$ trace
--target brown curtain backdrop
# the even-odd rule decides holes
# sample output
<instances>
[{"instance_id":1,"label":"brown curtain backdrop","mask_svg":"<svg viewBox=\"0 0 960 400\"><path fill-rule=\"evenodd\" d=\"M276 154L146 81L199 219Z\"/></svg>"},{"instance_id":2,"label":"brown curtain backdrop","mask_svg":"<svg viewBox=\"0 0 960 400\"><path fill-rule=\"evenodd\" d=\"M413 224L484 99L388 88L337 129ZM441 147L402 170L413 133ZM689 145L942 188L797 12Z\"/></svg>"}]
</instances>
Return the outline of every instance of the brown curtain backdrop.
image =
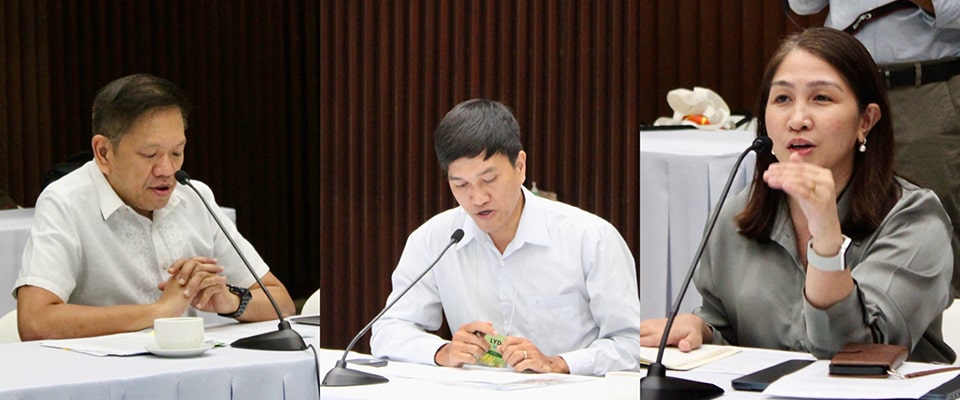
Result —
<instances>
[{"instance_id":1,"label":"brown curtain backdrop","mask_svg":"<svg viewBox=\"0 0 960 400\"><path fill-rule=\"evenodd\" d=\"M321 242L325 249L321 263L323 325L321 345L341 348L383 307L391 287L390 276L409 233L432 215L457 205L435 160L431 133L444 114L458 102L477 97L499 100L512 108L519 121L524 148L528 153L527 186L536 181L538 188L557 192L560 199L611 220L636 251L638 244L638 149L640 69L639 0L610 1L399 1L359 2L343 0L322 3L321 46L321 90L322 150L324 187L333 190L322 194ZM367 349L366 337L357 348Z\"/></svg>"},{"instance_id":2,"label":"brown curtain backdrop","mask_svg":"<svg viewBox=\"0 0 960 400\"><path fill-rule=\"evenodd\" d=\"M641 61L638 73L641 78L639 109L641 124L651 124L658 116L672 116L673 112L665 100L667 92L676 88L691 89L695 86L710 88L719 94L733 111L744 111L753 113L760 82L767 61L783 37L804 27L822 25L825 13L803 18L790 12L793 22L785 15L783 0L638 0L643 6L639 16Z\"/></svg>"},{"instance_id":3,"label":"brown curtain backdrop","mask_svg":"<svg viewBox=\"0 0 960 400\"><path fill-rule=\"evenodd\" d=\"M179 0L157 1L100 0L95 1L0 0L0 183L20 205L33 206L40 190L44 175L54 164L90 147L90 107L95 91L111 80L131 73L144 72L167 78L183 88L196 106L190 117L184 170L212 187L220 205L237 208L238 227L264 257L295 298L305 298L319 287L319 211L316 205L320 196L318 47L319 5L312 1L271 2L222 0L210 1Z\"/></svg>"}]
</instances>

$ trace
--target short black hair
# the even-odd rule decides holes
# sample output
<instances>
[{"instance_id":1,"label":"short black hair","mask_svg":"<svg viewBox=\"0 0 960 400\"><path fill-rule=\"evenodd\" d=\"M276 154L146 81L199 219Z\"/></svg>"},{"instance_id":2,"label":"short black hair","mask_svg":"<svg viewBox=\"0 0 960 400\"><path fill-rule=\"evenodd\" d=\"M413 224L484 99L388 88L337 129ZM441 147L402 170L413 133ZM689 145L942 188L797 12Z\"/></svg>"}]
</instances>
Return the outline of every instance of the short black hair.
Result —
<instances>
[{"instance_id":1,"label":"short black hair","mask_svg":"<svg viewBox=\"0 0 960 400\"><path fill-rule=\"evenodd\" d=\"M187 125L187 119L190 108L189 102L184 92L174 84L167 80L148 74L134 74L117 79L109 83L99 90L93 102L92 113L92 135L104 135L116 146L122 137L137 118L153 109L171 107L176 107L181 111L185 129Z\"/></svg>"},{"instance_id":2,"label":"short black hair","mask_svg":"<svg viewBox=\"0 0 960 400\"><path fill-rule=\"evenodd\" d=\"M511 110L500 102L483 99L471 99L457 105L447 113L435 131L435 149L440 167L446 173L450 163L462 157L472 158L485 153L485 160L496 154L502 154L508 157L511 164L515 164L519 153L522 149L519 133L519 126Z\"/></svg>"}]
</instances>

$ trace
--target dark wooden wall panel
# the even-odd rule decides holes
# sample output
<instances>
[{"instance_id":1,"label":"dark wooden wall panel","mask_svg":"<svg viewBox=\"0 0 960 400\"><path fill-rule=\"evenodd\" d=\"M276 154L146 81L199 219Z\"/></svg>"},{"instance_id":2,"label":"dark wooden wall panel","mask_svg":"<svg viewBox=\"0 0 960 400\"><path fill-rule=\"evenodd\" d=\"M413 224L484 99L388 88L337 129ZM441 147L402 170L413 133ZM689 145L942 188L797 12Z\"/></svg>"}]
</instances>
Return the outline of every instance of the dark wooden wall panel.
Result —
<instances>
[{"instance_id":1,"label":"dark wooden wall panel","mask_svg":"<svg viewBox=\"0 0 960 400\"><path fill-rule=\"evenodd\" d=\"M320 188L318 59L320 9L315 1L278 2L217 0L122 1L0 0L0 182L22 206L32 206L40 191L44 173L56 163L90 147L90 107L96 91L106 83L129 73L146 72L167 78L182 87L195 105L187 132L189 141L184 169L213 188L220 204L237 208L239 229L256 247L296 298L305 298L319 286L319 208Z\"/></svg>"}]
</instances>

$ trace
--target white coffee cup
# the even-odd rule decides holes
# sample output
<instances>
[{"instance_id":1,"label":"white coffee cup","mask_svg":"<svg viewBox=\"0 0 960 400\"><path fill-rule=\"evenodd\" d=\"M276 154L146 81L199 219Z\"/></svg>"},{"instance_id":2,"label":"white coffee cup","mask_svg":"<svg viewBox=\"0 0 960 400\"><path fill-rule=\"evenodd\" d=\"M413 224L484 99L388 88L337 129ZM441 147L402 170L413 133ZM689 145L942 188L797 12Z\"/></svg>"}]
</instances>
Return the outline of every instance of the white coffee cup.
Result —
<instances>
[{"instance_id":1,"label":"white coffee cup","mask_svg":"<svg viewBox=\"0 0 960 400\"><path fill-rule=\"evenodd\" d=\"M163 318L155 319L154 324L154 333L157 344L160 348L169 350L188 349L193 349L198 348L202 345L204 333L204 320L200 317L177 317L175 318Z\"/></svg>"},{"instance_id":2,"label":"white coffee cup","mask_svg":"<svg viewBox=\"0 0 960 400\"><path fill-rule=\"evenodd\" d=\"M640 372L618 371L605 373L605 384L607 395L607 399L612 400L640 400L640 382L642 374Z\"/></svg>"}]
</instances>

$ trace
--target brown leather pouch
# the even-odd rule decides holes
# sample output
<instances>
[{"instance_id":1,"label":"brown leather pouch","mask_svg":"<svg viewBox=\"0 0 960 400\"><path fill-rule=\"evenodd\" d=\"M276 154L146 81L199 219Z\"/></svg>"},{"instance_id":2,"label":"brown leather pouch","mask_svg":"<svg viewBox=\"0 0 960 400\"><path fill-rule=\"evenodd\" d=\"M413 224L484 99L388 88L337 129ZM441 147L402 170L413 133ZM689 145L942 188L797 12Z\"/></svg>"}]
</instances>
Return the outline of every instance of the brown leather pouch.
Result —
<instances>
[{"instance_id":1,"label":"brown leather pouch","mask_svg":"<svg viewBox=\"0 0 960 400\"><path fill-rule=\"evenodd\" d=\"M871 377L884 378L888 376L887 370L896 370L908 356L908 351L904 346L889 344L864 344L852 343L846 345L834 355L829 366L830 375L842 376Z\"/></svg>"}]
</instances>

